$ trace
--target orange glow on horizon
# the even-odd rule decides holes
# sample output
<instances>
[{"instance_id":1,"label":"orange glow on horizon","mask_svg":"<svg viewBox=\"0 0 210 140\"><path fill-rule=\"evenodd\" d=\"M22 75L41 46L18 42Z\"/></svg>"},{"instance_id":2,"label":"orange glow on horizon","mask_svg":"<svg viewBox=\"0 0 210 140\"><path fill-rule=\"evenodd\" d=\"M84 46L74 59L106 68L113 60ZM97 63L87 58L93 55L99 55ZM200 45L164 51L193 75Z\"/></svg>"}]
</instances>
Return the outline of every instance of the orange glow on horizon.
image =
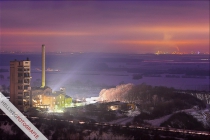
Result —
<instances>
[{"instance_id":1,"label":"orange glow on horizon","mask_svg":"<svg viewBox=\"0 0 210 140\"><path fill-rule=\"evenodd\" d=\"M149 26L143 27L145 26L134 27L128 28L128 30L134 32L132 31L137 31L152 32L166 32L181 33L193 33L191 32L200 33L209 33L209 25L198 25L194 26L155 26L147 27Z\"/></svg>"},{"instance_id":2,"label":"orange glow on horizon","mask_svg":"<svg viewBox=\"0 0 210 140\"><path fill-rule=\"evenodd\" d=\"M164 40L120 40L118 41L114 41L114 43L121 44L126 44L141 45L188 45L207 44L209 43L209 40L170 40L164 41L166 40L162 41Z\"/></svg>"}]
</instances>

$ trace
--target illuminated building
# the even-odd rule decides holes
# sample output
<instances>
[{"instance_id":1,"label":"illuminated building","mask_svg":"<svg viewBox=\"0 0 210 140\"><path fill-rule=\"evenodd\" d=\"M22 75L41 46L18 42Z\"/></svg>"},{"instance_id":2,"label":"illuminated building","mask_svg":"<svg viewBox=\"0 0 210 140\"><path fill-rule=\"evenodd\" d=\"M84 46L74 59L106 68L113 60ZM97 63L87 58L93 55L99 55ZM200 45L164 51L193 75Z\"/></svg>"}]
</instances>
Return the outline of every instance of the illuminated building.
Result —
<instances>
[{"instance_id":1,"label":"illuminated building","mask_svg":"<svg viewBox=\"0 0 210 140\"><path fill-rule=\"evenodd\" d=\"M72 102L72 98L66 95L61 91L57 91L51 94L47 94L43 95L42 100L44 104L49 105L49 109L52 111L61 110L65 108L66 107L70 107L70 106Z\"/></svg>"},{"instance_id":2,"label":"illuminated building","mask_svg":"<svg viewBox=\"0 0 210 140\"><path fill-rule=\"evenodd\" d=\"M62 110L62 109L66 107L70 107L72 102L72 98L66 95L64 90L63 90L52 92L52 89L48 87L45 86L45 88L33 88L32 91L32 99L33 107L47 108L52 111Z\"/></svg>"},{"instance_id":3,"label":"illuminated building","mask_svg":"<svg viewBox=\"0 0 210 140\"><path fill-rule=\"evenodd\" d=\"M15 106L21 111L23 111L27 110L30 106L30 92L31 86L30 88L31 72L31 63L27 57L27 60L20 61L14 60L16 61L10 61L10 100L13 104Z\"/></svg>"},{"instance_id":4,"label":"illuminated building","mask_svg":"<svg viewBox=\"0 0 210 140\"><path fill-rule=\"evenodd\" d=\"M51 94L52 93L52 89L48 87L45 86L45 88L36 87L32 87L31 93L32 97L32 101L30 102L32 102L32 106L34 107L38 107L38 106L42 108L42 107L45 108L47 107L48 109L48 106L43 106L46 105L42 100L42 96L47 94Z\"/></svg>"}]
</instances>

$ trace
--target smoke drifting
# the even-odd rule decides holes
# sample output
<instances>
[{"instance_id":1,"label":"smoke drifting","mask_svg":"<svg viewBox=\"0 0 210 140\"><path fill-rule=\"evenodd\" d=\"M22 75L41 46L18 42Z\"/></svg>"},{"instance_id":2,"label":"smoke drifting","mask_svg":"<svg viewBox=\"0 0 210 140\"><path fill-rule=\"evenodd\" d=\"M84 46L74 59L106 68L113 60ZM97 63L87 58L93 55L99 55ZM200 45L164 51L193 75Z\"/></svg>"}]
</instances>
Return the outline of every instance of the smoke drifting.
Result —
<instances>
[{"instance_id":1,"label":"smoke drifting","mask_svg":"<svg viewBox=\"0 0 210 140\"><path fill-rule=\"evenodd\" d=\"M135 85L130 83L129 84L125 84L116 86L116 88L106 89L102 89L100 93L99 94L99 100L102 101L124 101L129 93L133 88Z\"/></svg>"}]
</instances>

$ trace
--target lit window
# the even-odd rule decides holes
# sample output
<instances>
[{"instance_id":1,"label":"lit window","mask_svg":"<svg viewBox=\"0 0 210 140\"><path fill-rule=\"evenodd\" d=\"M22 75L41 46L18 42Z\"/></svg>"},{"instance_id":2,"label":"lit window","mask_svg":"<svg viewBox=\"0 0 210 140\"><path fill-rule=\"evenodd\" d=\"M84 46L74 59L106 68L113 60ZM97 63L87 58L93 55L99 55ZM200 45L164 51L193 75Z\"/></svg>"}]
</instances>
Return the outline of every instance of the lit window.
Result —
<instances>
[{"instance_id":1,"label":"lit window","mask_svg":"<svg viewBox=\"0 0 210 140\"><path fill-rule=\"evenodd\" d=\"M61 100L61 95L60 98Z\"/></svg>"},{"instance_id":2,"label":"lit window","mask_svg":"<svg viewBox=\"0 0 210 140\"><path fill-rule=\"evenodd\" d=\"M54 103L55 105L55 102Z\"/></svg>"},{"instance_id":3,"label":"lit window","mask_svg":"<svg viewBox=\"0 0 210 140\"><path fill-rule=\"evenodd\" d=\"M55 97L54 98L55 100Z\"/></svg>"}]
</instances>

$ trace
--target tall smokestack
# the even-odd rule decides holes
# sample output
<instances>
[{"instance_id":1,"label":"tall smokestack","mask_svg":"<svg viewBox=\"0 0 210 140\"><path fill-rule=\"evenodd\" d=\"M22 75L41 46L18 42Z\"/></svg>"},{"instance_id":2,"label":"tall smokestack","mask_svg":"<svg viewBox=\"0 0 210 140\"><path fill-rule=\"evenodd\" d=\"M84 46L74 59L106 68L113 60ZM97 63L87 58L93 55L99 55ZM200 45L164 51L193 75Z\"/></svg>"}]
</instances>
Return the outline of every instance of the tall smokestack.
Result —
<instances>
[{"instance_id":1,"label":"tall smokestack","mask_svg":"<svg viewBox=\"0 0 210 140\"><path fill-rule=\"evenodd\" d=\"M41 88L44 88L45 86L45 46L43 43L42 48L42 83Z\"/></svg>"}]
</instances>

